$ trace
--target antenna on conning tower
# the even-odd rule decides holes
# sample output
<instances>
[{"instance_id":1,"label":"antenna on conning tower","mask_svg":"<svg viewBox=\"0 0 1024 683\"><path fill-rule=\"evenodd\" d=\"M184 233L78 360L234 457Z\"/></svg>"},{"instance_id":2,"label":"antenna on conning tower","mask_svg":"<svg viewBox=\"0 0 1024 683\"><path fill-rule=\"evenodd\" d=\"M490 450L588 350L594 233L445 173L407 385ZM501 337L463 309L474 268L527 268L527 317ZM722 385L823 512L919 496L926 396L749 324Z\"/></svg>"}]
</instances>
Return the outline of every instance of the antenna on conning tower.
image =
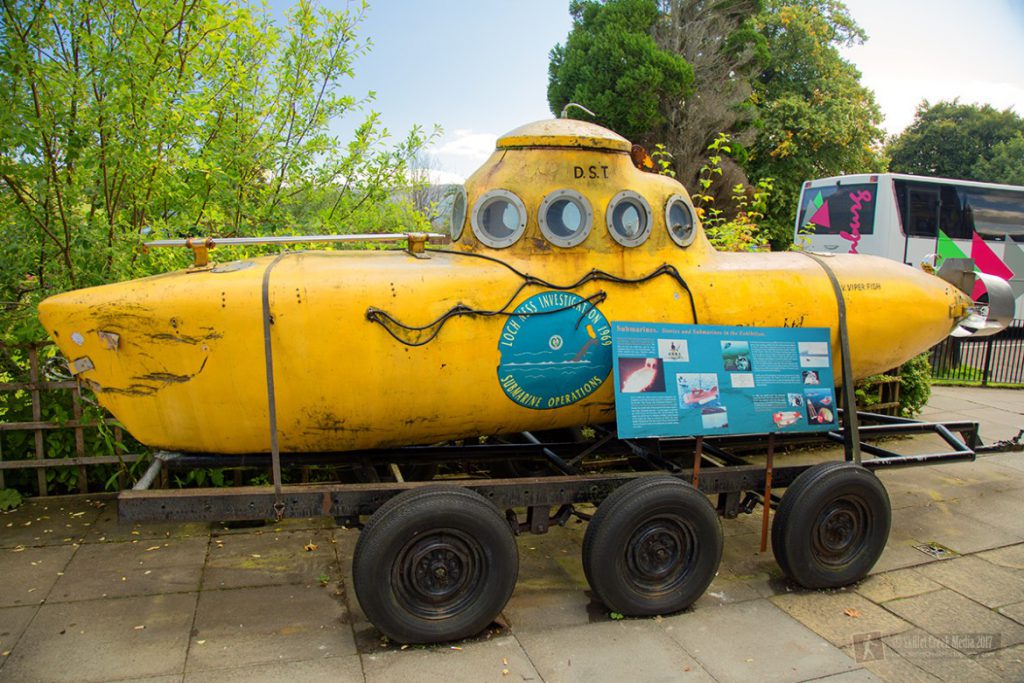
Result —
<instances>
[{"instance_id":1,"label":"antenna on conning tower","mask_svg":"<svg viewBox=\"0 0 1024 683\"><path fill-rule=\"evenodd\" d=\"M575 107L580 109L585 112L591 116L596 118L598 116L596 114L584 106L574 102L570 102L566 104L561 113L560 118L564 119L568 118L568 111L571 107Z\"/></svg>"}]
</instances>

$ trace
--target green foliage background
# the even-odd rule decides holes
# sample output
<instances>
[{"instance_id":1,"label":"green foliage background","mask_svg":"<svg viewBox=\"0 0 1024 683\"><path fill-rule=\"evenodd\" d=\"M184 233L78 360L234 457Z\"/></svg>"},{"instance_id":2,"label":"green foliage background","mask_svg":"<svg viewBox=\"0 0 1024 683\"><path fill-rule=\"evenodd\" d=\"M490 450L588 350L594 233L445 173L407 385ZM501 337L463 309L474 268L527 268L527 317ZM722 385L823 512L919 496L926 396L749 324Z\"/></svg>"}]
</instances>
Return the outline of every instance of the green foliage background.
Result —
<instances>
[{"instance_id":1,"label":"green foliage background","mask_svg":"<svg viewBox=\"0 0 1024 683\"><path fill-rule=\"evenodd\" d=\"M838 53L840 47L862 42L866 37L843 3L836 0L765 0L761 2L704 3L697 0L589 0L573 2L574 25L565 43L553 49L548 92L552 112L558 113L567 101L575 101L593 109L602 123L637 141L652 145L662 142L673 159L677 176L693 193L714 196L717 203L728 205L737 185L755 188L766 183L775 186L771 201L764 205L758 223L762 234L776 248L787 248L792 241L793 223L801 182L811 178L886 169L881 114L872 92L860 84L860 73ZM696 72L688 78L699 85L692 94L652 86L637 94L618 91L608 83L640 83L656 64L685 53L691 56ZM707 150L721 132L730 136L731 157L715 187L701 187L701 171L710 159ZM607 65L599 61L610 43L625 36L646 46L642 56L621 52ZM703 31L719 31L713 38L687 33L687 22L701 22ZM726 210L728 220L743 209ZM700 144L689 144L696 135Z\"/></svg>"},{"instance_id":2,"label":"green foliage background","mask_svg":"<svg viewBox=\"0 0 1024 683\"><path fill-rule=\"evenodd\" d=\"M409 163L431 137L417 127L395 143L370 107L373 93L356 97L343 90L354 60L368 48L357 32L366 6L355 4L336 11L302 0L290 9L283 25L275 25L264 5L213 0L156 0L141 5L125 2L28 3L4 0L0 62L0 228L4 235L0 260L0 341L24 341L44 338L35 323L34 306L40 298L59 291L145 275L185 263L185 254L141 253L143 239L203 234L220 236L373 231L422 226L424 220L400 194L408 185ZM345 143L330 133L330 123L346 115L362 119L353 139Z\"/></svg>"},{"instance_id":3,"label":"green foliage background","mask_svg":"<svg viewBox=\"0 0 1024 683\"><path fill-rule=\"evenodd\" d=\"M548 98L552 111L557 115L568 102L582 103L596 113L598 121L613 128L627 139L641 141L667 121L660 107L661 101L681 98L693 92L693 70L683 57L659 48L651 34L660 13L652 0L622 0L606 3L595 0L574 0L569 4L574 26L564 46L558 45L551 52ZM573 116L585 116L574 109Z\"/></svg>"},{"instance_id":4,"label":"green foliage background","mask_svg":"<svg viewBox=\"0 0 1024 683\"><path fill-rule=\"evenodd\" d=\"M396 141L381 124L370 93L353 95L345 90L355 60L369 48L358 30L368 6L353 1L336 10L300 0L275 24L266 5L252 0L153 0L146 2L30 2L0 0L0 235L0 342L12 346L0 355L0 382L27 382L27 351L17 345L46 339L36 319L36 305L42 298L66 290L138 277L186 266L192 258L184 249L143 251L142 241L168 237L367 232L428 228L426 218L415 208L411 164L437 133L415 128ZM83 431L87 454L139 452L137 442L117 443L100 410L85 393L82 419L102 424ZM0 421L35 422L31 396L24 391L0 392ZM74 417L70 391L43 391L39 407L41 420L64 423ZM5 460L35 457L35 434L27 430L0 434ZM66 429L45 431L43 448L48 459L75 456L74 431ZM44 469L47 491L56 494L80 489L79 468ZM89 467L90 490L115 485L119 468ZM4 483L28 493L37 487L35 470L7 472ZM331 133L331 124L343 117L358 117L353 138L344 142ZM188 473L189 481L219 481L223 473L205 470ZM257 249L217 251L219 260L261 252ZM16 504L16 495L0 489L0 507Z\"/></svg>"},{"instance_id":5,"label":"green foliage background","mask_svg":"<svg viewBox=\"0 0 1024 683\"><path fill-rule=\"evenodd\" d=\"M963 104L956 100L929 104L926 100L919 105L913 123L890 143L889 152L892 159L890 170L896 172L1011 184L1024 185L1024 119L1010 110L999 111L989 105Z\"/></svg>"},{"instance_id":6,"label":"green foliage background","mask_svg":"<svg viewBox=\"0 0 1024 683\"><path fill-rule=\"evenodd\" d=\"M882 152L881 112L871 91L860 84L860 72L841 57L838 47L862 42L866 37L843 3L833 0L771 0L756 22L769 45L770 61L755 82L752 100L758 111L757 132L745 169L752 179L773 178L777 189L762 225L774 248L785 248L791 243L801 183L805 180L842 174L884 171L887 161Z\"/></svg>"},{"instance_id":7,"label":"green foliage background","mask_svg":"<svg viewBox=\"0 0 1024 683\"><path fill-rule=\"evenodd\" d=\"M713 4L698 0L576 0L570 5L575 22L565 42L552 50L548 86L549 105L556 115L570 100L591 108L601 123L650 148L661 146L675 176L691 191L722 210L721 220L731 221L745 211L734 199L741 185L750 197L767 183L775 189L758 212L758 234L777 250L790 247L801 184L806 180L848 174L890 171L1011 184L1024 184L1024 119L1010 110L999 111L988 105L922 102L910 127L888 141L881 127L882 115L872 91L862 85L860 72L840 55L840 48L863 43L868 37L841 0L741 0ZM728 135L731 152L708 185L705 169L715 152L710 148L721 133Z\"/></svg>"}]
</instances>

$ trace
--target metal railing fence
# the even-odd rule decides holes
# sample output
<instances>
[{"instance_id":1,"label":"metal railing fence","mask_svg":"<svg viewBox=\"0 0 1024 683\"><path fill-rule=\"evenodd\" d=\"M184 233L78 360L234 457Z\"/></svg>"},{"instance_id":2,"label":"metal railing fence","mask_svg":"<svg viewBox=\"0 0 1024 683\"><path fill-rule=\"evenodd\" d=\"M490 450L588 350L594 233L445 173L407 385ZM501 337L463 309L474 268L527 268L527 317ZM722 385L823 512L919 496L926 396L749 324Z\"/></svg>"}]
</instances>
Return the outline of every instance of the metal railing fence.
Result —
<instances>
[{"instance_id":1,"label":"metal railing fence","mask_svg":"<svg viewBox=\"0 0 1024 683\"><path fill-rule=\"evenodd\" d=\"M933 379L969 382L978 382L983 386L995 383L1004 384L1024 384L1024 320L1013 320L1008 328L990 337L959 339L950 337L931 349L929 359L931 363Z\"/></svg>"}]
</instances>

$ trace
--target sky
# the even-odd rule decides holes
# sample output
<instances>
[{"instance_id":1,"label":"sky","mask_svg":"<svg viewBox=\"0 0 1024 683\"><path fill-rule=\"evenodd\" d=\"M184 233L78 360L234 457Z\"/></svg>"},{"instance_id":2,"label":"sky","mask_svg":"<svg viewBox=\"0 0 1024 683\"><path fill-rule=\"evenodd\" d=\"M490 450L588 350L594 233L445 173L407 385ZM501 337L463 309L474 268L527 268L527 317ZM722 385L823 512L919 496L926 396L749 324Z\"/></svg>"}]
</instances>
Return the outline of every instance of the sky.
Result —
<instances>
[{"instance_id":1,"label":"sky","mask_svg":"<svg viewBox=\"0 0 1024 683\"><path fill-rule=\"evenodd\" d=\"M571 27L567 0L372 0L359 34L372 38L372 50L355 63L355 77L345 88L353 94L376 91L374 106L397 141L414 125L441 126L444 134L429 151L431 174L437 182L462 182L492 153L496 137L525 123L551 117L546 98L550 49L564 41ZM862 71L862 83L873 90L885 116L883 126L889 134L898 133L912 121L915 109L924 98L933 103L958 97L962 103L986 103L1024 115L1024 0L846 0L852 15L870 36L866 44L843 49L843 55ZM344 137L355 127L358 119L352 117L335 127Z\"/></svg>"},{"instance_id":2,"label":"sky","mask_svg":"<svg viewBox=\"0 0 1024 683\"><path fill-rule=\"evenodd\" d=\"M869 38L864 44L842 50L842 55L862 72L862 83L873 90L885 116L884 127L889 134L897 134L911 123L918 103L924 98L933 103L958 97L962 103L990 104L999 110L1010 108L1024 117L1024 0L903 0L886 2L877 0L845 0L853 17L867 31Z\"/></svg>"},{"instance_id":3,"label":"sky","mask_svg":"<svg viewBox=\"0 0 1024 683\"><path fill-rule=\"evenodd\" d=\"M546 98L549 51L566 37L571 26L567 0L372 0L360 33L372 37L372 50L354 64L355 78L351 83L353 93L376 91L375 108L394 137L400 138L416 123L429 130L436 124L443 128L443 136L430 152L433 175L439 181L461 182L489 156L499 135L532 121L551 117ZM353 119L341 130L350 130L357 124Z\"/></svg>"}]
</instances>

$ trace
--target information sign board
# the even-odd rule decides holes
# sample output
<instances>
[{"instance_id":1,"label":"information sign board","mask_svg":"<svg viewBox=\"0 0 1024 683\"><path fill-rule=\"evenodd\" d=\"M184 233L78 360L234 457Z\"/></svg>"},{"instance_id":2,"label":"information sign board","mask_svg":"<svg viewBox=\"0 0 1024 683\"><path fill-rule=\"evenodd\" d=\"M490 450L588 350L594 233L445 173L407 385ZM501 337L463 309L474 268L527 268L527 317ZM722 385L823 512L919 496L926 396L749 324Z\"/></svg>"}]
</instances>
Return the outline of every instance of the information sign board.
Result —
<instances>
[{"instance_id":1,"label":"information sign board","mask_svg":"<svg viewBox=\"0 0 1024 683\"><path fill-rule=\"evenodd\" d=\"M826 328L780 328L616 322L612 323L612 346L618 435L622 438L662 437L829 430L838 428L830 344L830 331Z\"/></svg>"}]
</instances>

